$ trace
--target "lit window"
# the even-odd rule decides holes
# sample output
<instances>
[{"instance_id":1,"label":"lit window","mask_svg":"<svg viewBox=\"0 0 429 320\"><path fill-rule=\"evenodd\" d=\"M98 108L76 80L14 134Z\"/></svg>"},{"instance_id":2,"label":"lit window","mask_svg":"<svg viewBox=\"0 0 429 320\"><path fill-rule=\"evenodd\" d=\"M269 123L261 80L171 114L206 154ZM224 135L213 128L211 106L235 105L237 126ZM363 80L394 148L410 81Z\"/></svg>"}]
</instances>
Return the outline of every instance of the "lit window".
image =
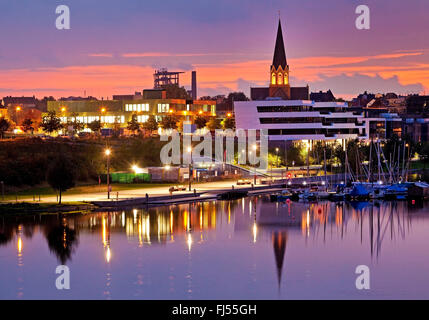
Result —
<instances>
[{"instance_id":1,"label":"lit window","mask_svg":"<svg viewBox=\"0 0 429 320\"><path fill-rule=\"evenodd\" d=\"M278 84L281 85L283 84L283 77L282 73L279 73L278 76Z\"/></svg>"},{"instance_id":2,"label":"lit window","mask_svg":"<svg viewBox=\"0 0 429 320\"><path fill-rule=\"evenodd\" d=\"M271 84L275 85L276 83L276 74L274 73L272 73L272 77Z\"/></svg>"},{"instance_id":3,"label":"lit window","mask_svg":"<svg viewBox=\"0 0 429 320\"><path fill-rule=\"evenodd\" d=\"M169 110L169 104L158 104L158 113L162 113L170 111Z\"/></svg>"}]
</instances>

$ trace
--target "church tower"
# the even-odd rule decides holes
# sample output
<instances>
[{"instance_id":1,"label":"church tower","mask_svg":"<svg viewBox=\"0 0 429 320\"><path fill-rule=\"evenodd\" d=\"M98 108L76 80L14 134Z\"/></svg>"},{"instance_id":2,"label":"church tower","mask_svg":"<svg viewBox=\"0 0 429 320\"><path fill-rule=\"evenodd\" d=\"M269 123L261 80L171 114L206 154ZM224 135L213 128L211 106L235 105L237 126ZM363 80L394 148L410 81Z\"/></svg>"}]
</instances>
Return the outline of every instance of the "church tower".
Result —
<instances>
[{"instance_id":1,"label":"church tower","mask_svg":"<svg viewBox=\"0 0 429 320\"><path fill-rule=\"evenodd\" d=\"M281 25L281 21L279 20L277 35L274 53L273 60L270 70L270 76L269 97L278 97L287 100L291 100L291 92L289 80L289 67L287 64L286 56Z\"/></svg>"}]
</instances>

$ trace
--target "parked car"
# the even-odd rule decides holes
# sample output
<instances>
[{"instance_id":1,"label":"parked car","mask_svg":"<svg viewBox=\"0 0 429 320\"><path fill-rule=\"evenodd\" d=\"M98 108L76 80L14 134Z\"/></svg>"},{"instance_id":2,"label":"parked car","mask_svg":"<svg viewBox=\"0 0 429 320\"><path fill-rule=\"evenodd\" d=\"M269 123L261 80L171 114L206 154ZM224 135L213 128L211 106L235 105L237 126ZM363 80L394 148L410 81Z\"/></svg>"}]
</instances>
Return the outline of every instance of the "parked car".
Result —
<instances>
[{"instance_id":1,"label":"parked car","mask_svg":"<svg viewBox=\"0 0 429 320\"><path fill-rule=\"evenodd\" d=\"M170 187L170 189L168 190L175 191L186 191L186 187L182 185L175 185L177 186Z\"/></svg>"},{"instance_id":2,"label":"parked car","mask_svg":"<svg viewBox=\"0 0 429 320\"><path fill-rule=\"evenodd\" d=\"M251 181L248 179L240 179L237 181L237 185L242 185L251 184Z\"/></svg>"}]
</instances>

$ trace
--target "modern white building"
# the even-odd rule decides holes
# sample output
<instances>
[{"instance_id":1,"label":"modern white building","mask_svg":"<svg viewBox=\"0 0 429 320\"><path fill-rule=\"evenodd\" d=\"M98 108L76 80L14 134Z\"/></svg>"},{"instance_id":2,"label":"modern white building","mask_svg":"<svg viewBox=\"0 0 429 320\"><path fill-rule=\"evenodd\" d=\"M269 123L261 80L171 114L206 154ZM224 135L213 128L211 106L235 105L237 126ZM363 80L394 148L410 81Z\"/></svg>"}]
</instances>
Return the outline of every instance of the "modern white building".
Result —
<instances>
[{"instance_id":1,"label":"modern white building","mask_svg":"<svg viewBox=\"0 0 429 320\"><path fill-rule=\"evenodd\" d=\"M366 126L364 120L363 114L354 112L349 110L347 103L330 102L317 102L306 100L262 100L260 101L254 101L234 102L234 109L236 121L236 128L245 130L254 129L264 129L268 130L269 140L293 141L302 140L337 140L363 138L367 137Z\"/></svg>"}]
</instances>

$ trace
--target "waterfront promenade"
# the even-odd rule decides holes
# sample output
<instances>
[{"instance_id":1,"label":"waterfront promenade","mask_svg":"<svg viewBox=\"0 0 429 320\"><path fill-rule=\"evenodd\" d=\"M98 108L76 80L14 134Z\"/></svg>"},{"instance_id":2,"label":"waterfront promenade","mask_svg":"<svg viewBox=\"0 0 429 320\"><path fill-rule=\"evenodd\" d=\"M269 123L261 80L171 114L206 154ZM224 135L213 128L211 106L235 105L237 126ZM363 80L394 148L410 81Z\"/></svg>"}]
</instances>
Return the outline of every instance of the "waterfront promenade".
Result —
<instances>
[{"instance_id":1,"label":"waterfront promenade","mask_svg":"<svg viewBox=\"0 0 429 320\"><path fill-rule=\"evenodd\" d=\"M186 191L175 191L171 195L169 191L170 185L149 187L135 189L123 189L117 192L113 190L110 194L110 199L107 198L107 186L101 186L105 190L100 192L72 194L63 193L62 198L63 203L71 204L84 202L107 206L140 204L148 202L154 204L167 204L185 202L187 201L216 199L217 195L232 190L245 190L252 194L269 192L279 188L283 185L289 182L295 185L301 185L305 180L307 183L325 180L322 176L294 178L287 180L276 179L276 180L265 179L264 184L258 179L258 183L254 186L249 184L241 185L237 185L237 181L233 180L199 183L192 183L192 191L188 191L188 184L184 183L180 184L186 187ZM27 196L19 197L18 200L10 199L2 203L46 203L57 203L58 200L56 195L50 195L48 196L42 196L39 201L38 196ZM326 179L327 183L339 182L345 175L328 175ZM249 179L252 183L254 179Z\"/></svg>"},{"instance_id":2,"label":"waterfront promenade","mask_svg":"<svg viewBox=\"0 0 429 320\"><path fill-rule=\"evenodd\" d=\"M192 184L192 192L188 191L188 190L188 184L182 184L187 190L185 191L177 191L173 192L173 197L175 198L180 195L182 197L188 195L193 198L194 194L194 188L198 194L205 193L211 193L215 194L224 190L231 190L233 185L235 189L249 188L249 185L237 185L235 181L229 180L227 181L223 181L200 183L196 183ZM110 193L110 201L144 198L146 198L146 193L151 198L157 197L170 196L169 187L171 186L166 185L161 187L148 187L137 189L122 190L118 192L114 191ZM67 192L63 193L62 198L63 203L82 202L109 201L107 198L107 188L106 186L104 192L87 193L83 194L67 194ZM19 197L17 202L39 203L57 203L57 195L52 195L50 196L42 196L39 201L38 196L35 200L33 196ZM4 202L8 203L13 203L17 201L12 199Z\"/></svg>"}]
</instances>

